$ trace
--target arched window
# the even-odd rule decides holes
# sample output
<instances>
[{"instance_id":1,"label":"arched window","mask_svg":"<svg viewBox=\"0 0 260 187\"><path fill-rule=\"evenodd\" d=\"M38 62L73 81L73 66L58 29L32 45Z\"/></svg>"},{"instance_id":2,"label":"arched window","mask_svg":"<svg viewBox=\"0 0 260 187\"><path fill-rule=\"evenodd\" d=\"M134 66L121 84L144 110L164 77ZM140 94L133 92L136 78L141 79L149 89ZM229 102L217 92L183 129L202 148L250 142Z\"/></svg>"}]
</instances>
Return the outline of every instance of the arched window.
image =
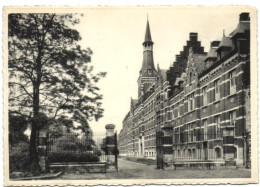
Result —
<instances>
[{"instance_id":1,"label":"arched window","mask_svg":"<svg viewBox=\"0 0 260 187\"><path fill-rule=\"evenodd\" d=\"M191 158L192 156L191 149L188 149L188 157Z\"/></svg>"},{"instance_id":2,"label":"arched window","mask_svg":"<svg viewBox=\"0 0 260 187\"><path fill-rule=\"evenodd\" d=\"M221 158L221 149L218 147L216 148L215 149L216 158Z\"/></svg>"},{"instance_id":3,"label":"arched window","mask_svg":"<svg viewBox=\"0 0 260 187\"><path fill-rule=\"evenodd\" d=\"M195 158L196 158L196 149L194 147L192 150L192 157Z\"/></svg>"}]
</instances>

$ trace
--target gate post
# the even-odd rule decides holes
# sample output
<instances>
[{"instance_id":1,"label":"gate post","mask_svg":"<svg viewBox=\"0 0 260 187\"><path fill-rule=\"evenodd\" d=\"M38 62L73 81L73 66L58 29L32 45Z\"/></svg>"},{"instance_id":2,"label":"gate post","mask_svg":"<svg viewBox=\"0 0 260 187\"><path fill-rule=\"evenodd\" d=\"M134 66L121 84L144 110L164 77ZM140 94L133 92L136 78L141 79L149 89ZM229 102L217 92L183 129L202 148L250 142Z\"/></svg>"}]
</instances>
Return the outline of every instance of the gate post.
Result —
<instances>
[{"instance_id":1,"label":"gate post","mask_svg":"<svg viewBox=\"0 0 260 187\"><path fill-rule=\"evenodd\" d=\"M162 140L163 152L163 159L164 163L166 166L170 166L170 165L173 160L172 161L173 155L173 127L171 125L167 125L167 124L161 127L163 135L162 139L163 141Z\"/></svg>"},{"instance_id":2,"label":"gate post","mask_svg":"<svg viewBox=\"0 0 260 187\"><path fill-rule=\"evenodd\" d=\"M163 169L163 152L162 141L163 135L162 131L158 131L157 133L156 131L156 157L157 169Z\"/></svg>"},{"instance_id":3,"label":"gate post","mask_svg":"<svg viewBox=\"0 0 260 187\"><path fill-rule=\"evenodd\" d=\"M115 163L116 171L118 171L118 153L119 155L117 144L117 132L115 132L114 137L115 142L114 140L115 147L114 149L115 157Z\"/></svg>"},{"instance_id":4,"label":"gate post","mask_svg":"<svg viewBox=\"0 0 260 187\"><path fill-rule=\"evenodd\" d=\"M106 130L106 140L107 156L107 164L110 165L114 165L117 170L117 152L118 152L117 148L117 144L114 142L118 141L116 139L115 126L114 124L108 124L105 126Z\"/></svg>"},{"instance_id":5,"label":"gate post","mask_svg":"<svg viewBox=\"0 0 260 187\"><path fill-rule=\"evenodd\" d=\"M38 142L37 147L39 163L41 170L41 171L46 172L47 168L48 168L47 163L47 135L48 133L47 128L43 128L38 131Z\"/></svg>"}]
</instances>

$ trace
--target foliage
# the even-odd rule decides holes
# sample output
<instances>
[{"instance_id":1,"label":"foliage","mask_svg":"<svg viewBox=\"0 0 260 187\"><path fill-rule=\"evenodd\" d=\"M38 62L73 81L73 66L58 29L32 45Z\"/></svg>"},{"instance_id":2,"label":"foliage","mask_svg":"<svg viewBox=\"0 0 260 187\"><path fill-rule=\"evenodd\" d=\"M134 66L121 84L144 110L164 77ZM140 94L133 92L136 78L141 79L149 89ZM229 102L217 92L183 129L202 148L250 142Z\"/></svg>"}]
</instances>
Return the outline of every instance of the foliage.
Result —
<instances>
[{"instance_id":1,"label":"foliage","mask_svg":"<svg viewBox=\"0 0 260 187\"><path fill-rule=\"evenodd\" d=\"M78 154L77 152L71 151L59 151L57 152L52 152L50 153L48 158L50 163L59 162L98 162L99 160L99 156L92 153L85 152Z\"/></svg>"},{"instance_id":2,"label":"foliage","mask_svg":"<svg viewBox=\"0 0 260 187\"><path fill-rule=\"evenodd\" d=\"M31 171L39 171L39 167L36 146L36 133L39 128L39 124L41 124L40 113L44 113L50 121L57 119L61 119L69 123L61 123L72 127L72 122L76 122L81 125L76 127L84 132L89 129L89 121L93 119L97 120L102 117L103 111L101 104L102 96L99 92L99 88L96 85L100 78L105 76L104 72L93 74L93 68L90 64L92 52L89 48L83 49L78 43L81 39L79 32L73 28L75 24L79 24L79 19L73 14L8 14L8 47L9 51L8 60L9 82L9 112L25 117L31 124L31 130L29 152Z\"/></svg>"},{"instance_id":3,"label":"foliage","mask_svg":"<svg viewBox=\"0 0 260 187\"><path fill-rule=\"evenodd\" d=\"M19 171L24 171L24 172L28 171L29 167L29 158L28 160L29 153L28 148L29 150L29 144L25 142L21 142L14 145L15 146L10 147L9 154L9 168L10 172Z\"/></svg>"},{"instance_id":4,"label":"foliage","mask_svg":"<svg viewBox=\"0 0 260 187\"><path fill-rule=\"evenodd\" d=\"M93 149L92 146L94 143L93 139L81 139L77 136L74 134L66 134L55 140L55 143L53 143L53 147L55 147L59 150L64 151L77 151L81 152L85 151L89 151Z\"/></svg>"},{"instance_id":5,"label":"foliage","mask_svg":"<svg viewBox=\"0 0 260 187\"><path fill-rule=\"evenodd\" d=\"M18 143L22 141L24 142L28 142L28 138L24 133L27 128L28 124L27 118L26 120L23 116L12 115L14 114L9 113L9 142L11 146Z\"/></svg>"},{"instance_id":6,"label":"foliage","mask_svg":"<svg viewBox=\"0 0 260 187\"><path fill-rule=\"evenodd\" d=\"M95 84L106 74L102 72L95 75L92 73L93 69L90 63L92 52L90 49L83 49L77 43L81 38L77 30L69 28L78 23L79 19L74 18L71 14L62 15L50 14L9 14L9 60L8 64L9 72L9 84L10 92L9 99L11 111L17 112L30 117L33 113L34 96L36 87L39 86L39 110L42 111L49 117L55 118L57 115L67 119L66 114L73 114L69 117L83 126L82 129L85 130L84 127L88 127L88 121L92 116L96 119L100 118L102 114L101 102L102 96L98 93L99 89Z\"/></svg>"},{"instance_id":7,"label":"foliage","mask_svg":"<svg viewBox=\"0 0 260 187\"><path fill-rule=\"evenodd\" d=\"M68 133L54 140L53 144L51 145L51 149L49 153L49 161L52 162L98 162L99 160L98 156L101 156L101 152L95 148L95 144L92 138L87 139L84 137L79 137L79 135L72 133Z\"/></svg>"}]
</instances>

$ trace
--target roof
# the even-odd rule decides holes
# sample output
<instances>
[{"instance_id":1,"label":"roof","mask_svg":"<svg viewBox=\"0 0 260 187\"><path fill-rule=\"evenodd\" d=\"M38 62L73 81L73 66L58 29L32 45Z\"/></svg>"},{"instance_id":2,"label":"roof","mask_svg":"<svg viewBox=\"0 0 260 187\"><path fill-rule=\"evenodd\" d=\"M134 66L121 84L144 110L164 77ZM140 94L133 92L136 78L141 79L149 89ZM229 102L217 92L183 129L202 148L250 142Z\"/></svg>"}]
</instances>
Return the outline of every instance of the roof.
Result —
<instances>
[{"instance_id":1,"label":"roof","mask_svg":"<svg viewBox=\"0 0 260 187\"><path fill-rule=\"evenodd\" d=\"M217 58L217 55L216 48L210 48L209 52L207 53L207 57L205 58Z\"/></svg>"},{"instance_id":2,"label":"roof","mask_svg":"<svg viewBox=\"0 0 260 187\"><path fill-rule=\"evenodd\" d=\"M149 21L147 20L146 30L144 42L151 41L152 41L150 30Z\"/></svg>"},{"instance_id":3,"label":"roof","mask_svg":"<svg viewBox=\"0 0 260 187\"><path fill-rule=\"evenodd\" d=\"M230 35L232 37L233 37L237 34L240 33L244 33L246 29L247 30L250 30L250 22L248 21L240 21L237 27Z\"/></svg>"},{"instance_id":4,"label":"roof","mask_svg":"<svg viewBox=\"0 0 260 187\"><path fill-rule=\"evenodd\" d=\"M161 75L164 81L167 77L167 70L165 69L160 69Z\"/></svg>"},{"instance_id":5,"label":"roof","mask_svg":"<svg viewBox=\"0 0 260 187\"><path fill-rule=\"evenodd\" d=\"M132 99L132 102L134 106L138 103L138 100L136 99Z\"/></svg>"},{"instance_id":6,"label":"roof","mask_svg":"<svg viewBox=\"0 0 260 187\"><path fill-rule=\"evenodd\" d=\"M214 41L210 43L212 44L211 45L208 54L207 52L207 56L205 60L207 60L209 58L217 58L217 54L216 50L218 47L220 43L220 41Z\"/></svg>"},{"instance_id":7,"label":"roof","mask_svg":"<svg viewBox=\"0 0 260 187\"><path fill-rule=\"evenodd\" d=\"M218 50L223 47L232 47L232 42L231 37L223 35L222 39L217 50Z\"/></svg>"}]
</instances>

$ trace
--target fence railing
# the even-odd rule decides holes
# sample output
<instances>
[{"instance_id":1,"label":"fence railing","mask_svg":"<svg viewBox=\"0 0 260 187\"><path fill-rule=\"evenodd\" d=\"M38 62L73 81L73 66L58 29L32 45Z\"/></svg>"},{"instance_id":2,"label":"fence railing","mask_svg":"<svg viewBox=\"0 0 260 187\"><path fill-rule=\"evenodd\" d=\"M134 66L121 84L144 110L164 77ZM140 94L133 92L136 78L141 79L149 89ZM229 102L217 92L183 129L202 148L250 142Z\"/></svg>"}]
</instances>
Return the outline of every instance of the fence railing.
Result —
<instances>
[{"instance_id":1,"label":"fence railing","mask_svg":"<svg viewBox=\"0 0 260 187\"><path fill-rule=\"evenodd\" d=\"M84 134L73 133L70 133L56 137L49 137L47 143L47 155L48 161L49 163L58 162L104 162L106 161L106 157L105 148L106 147L104 139L106 139L106 134L104 133L97 133L91 134L87 136Z\"/></svg>"}]
</instances>

